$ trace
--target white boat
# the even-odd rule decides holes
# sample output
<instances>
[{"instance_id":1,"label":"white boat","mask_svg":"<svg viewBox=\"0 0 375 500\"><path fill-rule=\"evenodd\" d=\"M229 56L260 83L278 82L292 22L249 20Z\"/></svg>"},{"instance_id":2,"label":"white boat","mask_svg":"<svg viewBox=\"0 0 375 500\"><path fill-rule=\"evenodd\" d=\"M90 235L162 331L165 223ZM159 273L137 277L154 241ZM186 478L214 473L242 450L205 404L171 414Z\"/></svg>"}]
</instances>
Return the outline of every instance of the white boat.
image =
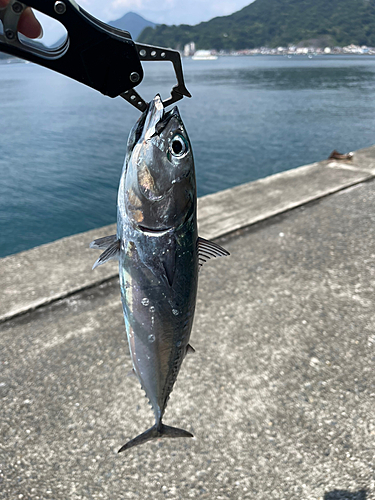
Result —
<instances>
[{"instance_id":1,"label":"white boat","mask_svg":"<svg viewBox=\"0 0 375 500\"><path fill-rule=\"evenodd\" d=\"M218 56L214 55L211 54L211 51L207 50L197 50L192 57L193 60L214 60L218 59Z\"/></svg>"}]
</instances>

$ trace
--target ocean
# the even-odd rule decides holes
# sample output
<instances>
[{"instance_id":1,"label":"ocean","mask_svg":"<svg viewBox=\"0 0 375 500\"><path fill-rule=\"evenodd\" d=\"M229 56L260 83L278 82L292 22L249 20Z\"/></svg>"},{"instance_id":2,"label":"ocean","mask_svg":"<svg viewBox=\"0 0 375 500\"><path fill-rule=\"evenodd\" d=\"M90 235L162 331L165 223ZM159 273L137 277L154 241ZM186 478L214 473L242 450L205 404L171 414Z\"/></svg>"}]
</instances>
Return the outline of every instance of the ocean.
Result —
<instances>
[{"instance_id":1,"label":"ocean","mask_svg":"<svg viewBox=\"0 0 375 500\"><path fill-rule=\"evenodd\" d=\"M330 56L291 56L221 57L215 61L201 61L183 60L186 85L194 98L181 101L178 105L193 146L197 174L198 196L209 194L295 167L327 158L332 151L347 152L375 144L375 58L363 56ZM121 98L111 99L67 78L32 64L1 61L0 69L0 258L60 238L115 222L117 190L125 153L128 133L139 115L138 111ZM145 64L145 79L137 89L144 99L151 100L158 91L165 99L175 82L171 62L151 62Z\"/></svg>"}]
</instances>

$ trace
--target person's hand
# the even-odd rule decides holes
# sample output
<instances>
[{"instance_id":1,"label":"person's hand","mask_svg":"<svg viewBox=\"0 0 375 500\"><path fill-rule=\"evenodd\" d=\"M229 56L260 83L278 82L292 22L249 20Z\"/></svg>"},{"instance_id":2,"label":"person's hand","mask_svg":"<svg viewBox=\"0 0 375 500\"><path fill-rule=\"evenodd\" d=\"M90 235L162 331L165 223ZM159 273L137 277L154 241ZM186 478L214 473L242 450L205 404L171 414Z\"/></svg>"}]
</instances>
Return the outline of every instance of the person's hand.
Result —
<instances>
[{"instance_id":1,"label":"person's hand","mask_svg":"<svg viewBox=\"0 0 375 500\"><path fill-rule=\"evenodd\" d=\"M42 28L39 22L36 18L32 10L28 6L25 10L21 16L20 21L19 19L18 29L21 33L29 38L39 38L42 34ZM9 2L9 0L0 0L0 8L6 6Z\"/></svg>"}]
</instances>

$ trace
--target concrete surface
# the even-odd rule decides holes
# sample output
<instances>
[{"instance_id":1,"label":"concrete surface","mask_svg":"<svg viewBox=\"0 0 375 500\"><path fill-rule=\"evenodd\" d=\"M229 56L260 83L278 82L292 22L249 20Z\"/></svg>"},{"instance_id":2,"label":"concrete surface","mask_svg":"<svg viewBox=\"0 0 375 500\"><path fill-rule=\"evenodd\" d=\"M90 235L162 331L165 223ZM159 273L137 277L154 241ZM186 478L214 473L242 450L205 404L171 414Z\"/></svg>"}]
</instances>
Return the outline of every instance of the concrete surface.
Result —
<instances>
[{"instance_id":1,"label":"concrete surface","mask_svg":"<svg viewBox=\"0 0 375 500\"><path fill-rule=\"evenodd\" d=\"M200 198L198 202L198 217L200 236L210 239L216 238L274 215L368 179L375 175L375 146L355 152L352 161L324 161L294 169L211 195ZM96 285L116 275L118 267L114 261L91 272L91 268L98 255L87 246L92 240L116 232L115 224L106 227L59 240L0 260L0 322L92 286Z\"/></svg>"},{"instance_id":2,"label":"concrete surface","mask_svg":"<svg viewBox=\"0 0 375 500\"><path fill-rule=\"evenodd\" d=\"M197 353L186 357L166 412L165 423L179 426L195 433L195 439L159 440L117 455L118 447L153 424L152 413L136 379L125 377L131 365L125 335L117 278L1 324L0 370L0 499L85 499L180 499L375 500L374 450L375 446L375 388L374 373L375 351L374 307L375 267L375 181L369 181L259 223L218 240L232 255L206 264L201 271L196 317L191 342Z\"/></svg>"}]
</instances>

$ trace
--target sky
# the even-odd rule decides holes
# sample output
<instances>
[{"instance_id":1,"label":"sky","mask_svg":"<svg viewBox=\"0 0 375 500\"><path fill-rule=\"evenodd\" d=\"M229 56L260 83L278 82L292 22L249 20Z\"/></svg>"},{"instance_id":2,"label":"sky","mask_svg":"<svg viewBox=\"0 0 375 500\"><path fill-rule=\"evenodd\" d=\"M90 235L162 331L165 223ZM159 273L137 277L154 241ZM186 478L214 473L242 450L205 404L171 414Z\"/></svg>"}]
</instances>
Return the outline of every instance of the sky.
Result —
<instances>
[{"instance_id":1,"label":"sky","mask_svg":"<svg viewBox=\"0 0 375 500\"><path fill-rule=\"evenodd\" d=\"M95 17L105 22L112 21L118 19L128 12L132 11L140 15L150 21L160 24L197 24L203 21L208 21L214 17L227 15L239 10L249 4L253 0L150 0L77 0L78 4ZM58 29L54 22L50 22L42 16L37 16L41 19L45 33L42 41L48 45L54 42L62 36L63 31Z\"/></svg>"},{"instance_id":2,"label":"sky","mask_svg":"<svg viewBox=\"0 0 375 500\"><path fill-rule=\"evenodd\" d=\"M242 8L252 2L249 0L157 0L77 0L80 5L96 17L106 22L118 19L129 11L136 12L148 20L156 23L173 24L196 24L202 21L206 21L214 17L226 15L230 14Z\"/></svg>"}]
</instances>

